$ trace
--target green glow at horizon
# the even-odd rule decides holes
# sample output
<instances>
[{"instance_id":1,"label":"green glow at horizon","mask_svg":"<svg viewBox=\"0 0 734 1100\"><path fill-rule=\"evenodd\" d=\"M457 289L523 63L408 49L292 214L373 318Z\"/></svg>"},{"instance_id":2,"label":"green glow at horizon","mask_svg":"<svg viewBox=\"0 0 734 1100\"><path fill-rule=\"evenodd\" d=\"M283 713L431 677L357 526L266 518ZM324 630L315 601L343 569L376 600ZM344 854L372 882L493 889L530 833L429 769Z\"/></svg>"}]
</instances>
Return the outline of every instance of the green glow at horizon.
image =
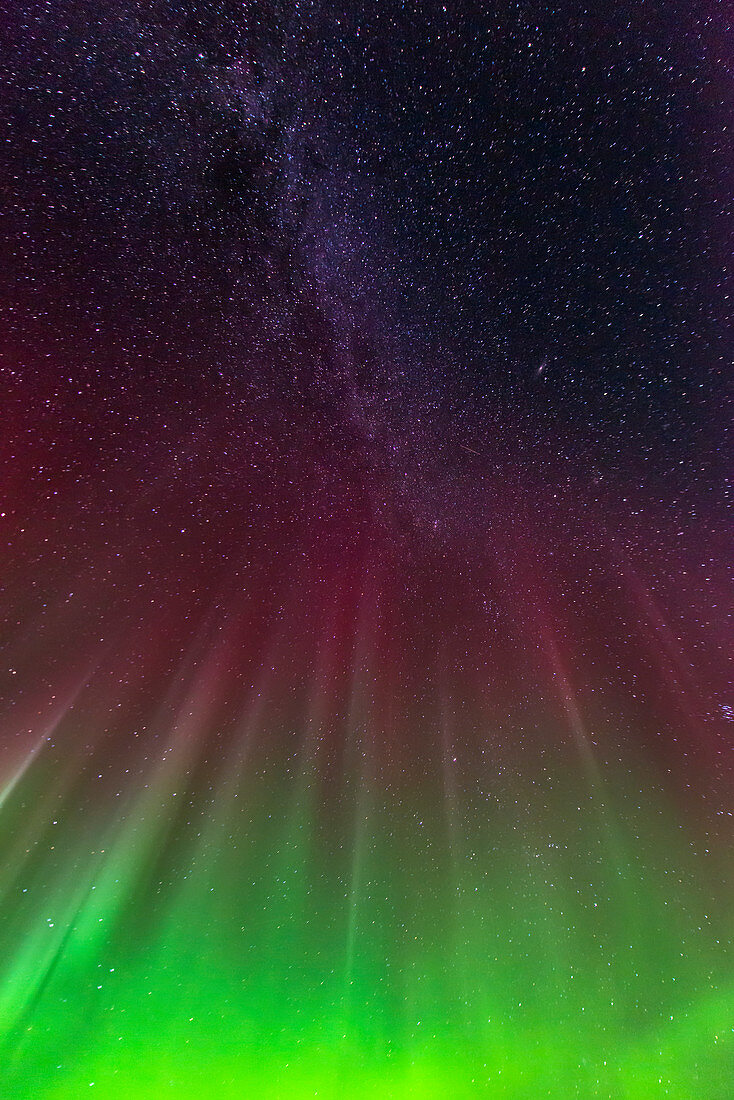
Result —
<instances>
[{"instance_id":1,"label":"green glow at horizon","mask_svg":"<svg viewBox=\"0 0 734 1100\"><path fill-rule=\"evenodd\" d=\"M17 866L2 878L4 904L17 906L17 919L4 934L1 990L3 1100L102 1097L360 1097L570 1096L729 1098L734 1077L734 967L727 932L732 922L724 898L712 902L709 867L657 787L639 771L607 773L604 796L563 769L509 782L488 795L488 784L464 782L451 796L425 782L407 792L356 780L326 809L316 800L316 772L306 767L286 782L276 768L231 767L208 805L183 806L175 759L164 762L147 791L130 791L119 818L100 812L93 845L86 828L55 826L57 841L24 875ZM30 792L22 785L13 795L20 816Z\"/></svg>"}]
</instances>

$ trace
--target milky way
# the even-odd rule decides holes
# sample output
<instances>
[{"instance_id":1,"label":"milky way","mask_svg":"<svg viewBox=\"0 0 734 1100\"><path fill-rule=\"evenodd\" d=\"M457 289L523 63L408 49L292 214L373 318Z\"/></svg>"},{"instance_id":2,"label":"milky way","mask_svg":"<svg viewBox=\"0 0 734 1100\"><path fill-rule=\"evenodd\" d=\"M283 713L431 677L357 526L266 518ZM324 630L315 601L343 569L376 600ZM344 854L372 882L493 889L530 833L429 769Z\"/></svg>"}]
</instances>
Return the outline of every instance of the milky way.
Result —
<instances>
[{"instance_id":1,"label":"milky way","mask_svg":"<svg viewBox=\"0 0 734 1100\"><path fill-rule=\"evenodd\" d=\"M9 5L2 32L3 207L0 306L3 392L0 635L0 1093L4 1100L153 1097L274 1098L664 1097L729 1100L734 1072L734 894L727 476L731 198L731 51L723 6L526 4L294 3L67 0Z\"/></svg>"}]
</instances>

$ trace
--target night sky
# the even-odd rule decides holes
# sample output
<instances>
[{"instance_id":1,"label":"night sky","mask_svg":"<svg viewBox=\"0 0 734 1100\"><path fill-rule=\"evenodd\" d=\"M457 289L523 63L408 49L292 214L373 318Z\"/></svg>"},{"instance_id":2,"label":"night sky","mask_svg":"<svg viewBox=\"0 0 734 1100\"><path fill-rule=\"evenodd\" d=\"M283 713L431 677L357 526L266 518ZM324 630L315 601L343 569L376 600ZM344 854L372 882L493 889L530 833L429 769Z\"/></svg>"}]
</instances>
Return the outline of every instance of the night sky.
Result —
<instances>
[{"instance_id":1,"label":"night sky","mask_svg":"<svg viewBox=\"0 0 734 1100\"><path fill-rule=\"evenodd\" d=\"M215 1100L468 1100L473 1097L731 1100L734 1071L734 706L730 667L730 427L734 25L724 2L353 3L168 0L50 0L5 4L1 33L0 348L3 408L0 442L0 1088L2 1100L203 1098Z\"/></svg>"}]
</instances>

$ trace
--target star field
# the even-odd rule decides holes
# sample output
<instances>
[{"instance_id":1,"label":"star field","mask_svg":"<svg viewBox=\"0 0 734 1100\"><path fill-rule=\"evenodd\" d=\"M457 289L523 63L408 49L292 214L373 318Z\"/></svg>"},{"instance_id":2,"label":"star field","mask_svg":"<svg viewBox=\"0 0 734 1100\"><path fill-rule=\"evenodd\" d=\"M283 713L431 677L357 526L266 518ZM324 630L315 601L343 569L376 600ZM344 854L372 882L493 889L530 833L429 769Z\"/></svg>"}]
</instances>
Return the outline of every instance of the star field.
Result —
<instances>
[{"instance_id":1,"label":"star field","mask_svg":"<svg viewBox=\"0 0 734 1100\"><path fill-rule=\"evenodd\" d=\"M10 5L2 29L3 212L0 318L3 394L0 616L0 1094L4 1100L152 1097L569 1098L728 1100L734 1068L732 913L732 726L728 429L729 425L732 51L726 5L528 3L358 3L181 0L47 1Z\"/></svg>"}]
</instances>

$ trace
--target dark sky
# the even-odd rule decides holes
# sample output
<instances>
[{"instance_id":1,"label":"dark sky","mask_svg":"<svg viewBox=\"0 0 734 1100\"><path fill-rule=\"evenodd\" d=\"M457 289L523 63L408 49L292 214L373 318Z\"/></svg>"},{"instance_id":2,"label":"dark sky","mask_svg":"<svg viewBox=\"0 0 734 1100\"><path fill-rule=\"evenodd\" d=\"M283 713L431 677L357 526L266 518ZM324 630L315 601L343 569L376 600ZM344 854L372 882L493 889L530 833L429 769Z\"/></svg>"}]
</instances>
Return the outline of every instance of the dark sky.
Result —
<instances>
[{"instance_id":1,"label":"dark sky","mask_svg":"<svg viewBox=\"0 0 734 1100\"><path fill-rule=\"evenodd\" d=\"M15 5L6 17L3 107L6 123L3 307L8 363L22 357L22 382L53 398L82 379L87 395L118 411L154 400L188 407L194 419L219 400L283 402L315 437L336 432L338 463L367 447L383 462L397 436L414 436L416 451L442 447L483 467L528 438L570 456L580 474L651 478L654 492L709 492L721 473L725 390L731 347L726 324L732 159L728 131L732 85L728 19L722 5L533 3L459 4L385 2L363 5L165 2L98 4L66 0Z\"/></svg>"}]
</instances>

